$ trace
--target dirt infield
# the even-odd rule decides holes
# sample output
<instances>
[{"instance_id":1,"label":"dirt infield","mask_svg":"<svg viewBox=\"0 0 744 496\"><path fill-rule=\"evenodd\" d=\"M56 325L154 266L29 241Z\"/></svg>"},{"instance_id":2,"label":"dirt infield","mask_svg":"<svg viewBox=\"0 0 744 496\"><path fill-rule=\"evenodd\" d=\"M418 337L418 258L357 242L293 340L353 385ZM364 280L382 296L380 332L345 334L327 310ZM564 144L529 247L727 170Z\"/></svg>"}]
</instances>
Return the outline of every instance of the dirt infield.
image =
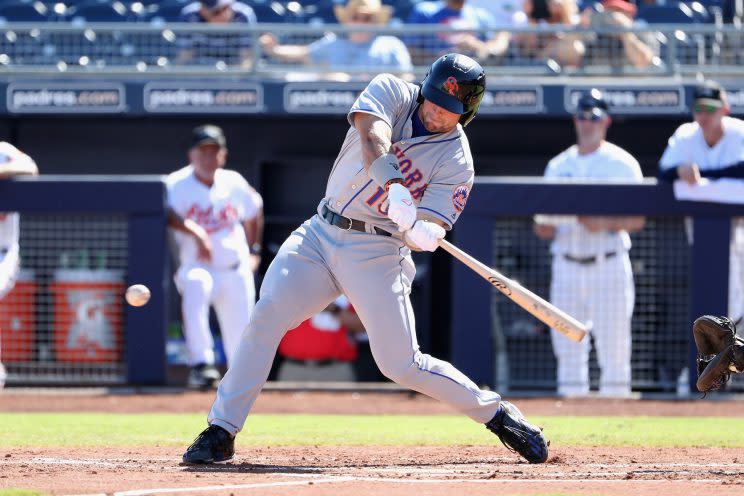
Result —
<instances>
[{"instance_id":1,"label":"dirt infield","mask_svg":"<svg viewBox=\"0 0 744 496\"><path fill-rule=\"evenodd\" d=\"M24 448L0 450L0 487L33 488L57 494L185 494L228 495L269 494L362 496L372 494L391 496L416 494L438 495L465 494L541 494L554 493L659 496L707 492L715 495L744 494L744 452L740 449L654 449L553 446L548 464L536 466L526 464L495 441L492 446L428 447L359 447L353 446L241 447L239 437L235 461L210 467L189 467L178 464L183 448L148 446L95 450L90 448L41 450ZM126 395L51 395L20 394L9 390L0 395L0 411L206 412L213 398L213 393ZM264 413L287 413L436 414L453 413L450 409L424 397L404 394L265 392L253 411ZM656 401L521 399L516 402L527 415L702 415L743 416L741 403L706 401Z\"/></svg>"}]
</instances>

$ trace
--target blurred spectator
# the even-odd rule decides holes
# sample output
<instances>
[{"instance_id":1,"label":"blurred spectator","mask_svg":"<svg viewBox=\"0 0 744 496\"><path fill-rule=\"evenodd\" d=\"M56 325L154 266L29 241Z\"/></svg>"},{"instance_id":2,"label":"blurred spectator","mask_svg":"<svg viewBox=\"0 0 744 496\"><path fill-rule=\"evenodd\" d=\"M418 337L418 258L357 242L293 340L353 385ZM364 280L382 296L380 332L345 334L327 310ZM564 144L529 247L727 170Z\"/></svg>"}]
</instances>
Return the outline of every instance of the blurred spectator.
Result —
<instances>
[{"instance_id":1,"label":"blurred spectator","mask_svg":"<svg viewBox=\"0 0 744 496\"><path fill-rule=\"evenodd\" d=\"M322 311L288 332L279 344L278 353L283 359L278 371L277 380L305 380L316 381L331 380L338 381L369 380L369 377L360 377L354 364L359 357L364 360L364 370L370 364L366 363L371 356L366 346L366 357L360 357L358 342L360 337L364 343L366 335L364 327L346 297L342 295Z\"/></svg>"},{"instance_id":2,"label":"blurred spectator","mask_svg":"<svg viewBox=\"0 0 744 496\"><path fill-rule=\"evenodd\" d=\"M250 34L224 33L189 33L183 35L179 40L180 51L177 59L179 63L213 64L220 62L230 65L239 65L245 67L250 67L252 63L252 38ZM243 3L232 0L201 0L187 5L181 12L180 22L218 24L256 24L256 17L252 8Z\"/></svg>"},{"instance_id":3,"label":"blurred spectator","mask_svg":"<svg viewBox=\"0 0 744 496\"><path fill-rule=\"evenodd\" d=\"M484 32L497 28L497 23L493 16L486 10L466 4L466 0L441 0L417 3L407 19L407 24L442 24L452 28L463 30L472 30L474 32L440 33L435 36L413 35L407 37L407 43L416 64L423 64L446 53L457 52L472 56L480 61L493 57L502 57L508 49L511 35L509 31L494 32Z\"/></svg>"},{"instance_id":4,"label":"blurred spectator","mask_svg":"<svg viewBox=\"0 0 744 496\"><path fill-rule=\"evenodd\" d=\"M307 45L280 45L275 35L268 33L261 36L259 42L263 50L271 57L286 62L296 62L315 65L324 70L341 70L348 68L370 69L370 74L361 74L333 73L325 77L336 80L368 79L371 74L376 74L381 69L399 74L410 73L412 69L411 59L408 50L401 40L394 36L380 35L369 32L352 32L345 35L327 34L319 40ZM390 6L382 5L380 0L348 0L346 6L338 5L334 7L335 15L340 23L347 26L384 26L388 24L392 11Z\"/></svg>"},{"instance_id":5,"label":"blurred spectator","mask_svg":"<svg viewBox=\"0 0 744 496\"><path fill-rule=\"evenodd\" d=\"M493 16L495 24L499 27L506 26L518 26L526 24L527 17L524 11L523 0L468 0L468 5L486 10Z\"/></svg>"},{"instance_id":6,"label":"blurred spectator","mask_svg":"<svg viewBox=\"0 0 744 496\"><path fill-rule=\"evenodd\" d=\"M15 212L0 212L0 300L14 287L20 267L19 244L19 214ZM0 145L0 180L22 175L38 175L38 169L35 161L9 143L2 141ZM4 386L6 378L6 370L0 361L0 389Z\"/></svg>"},{"instance_id":7,"label":"blurred spectator","mask_svg":"<svg viewBox=\"0 0 744 496\"><path fill-rule=\"evenodd\" d=\"M585 52L585 47L580 34L568 33L553 33L544 35L532 33L526 33L518 36L518 44L524 55L538 58L543 60L552 59L564 66L578 66ZM524 11L531 26L548 25L577 26L579 22L578 8L575 0L524 0Z\"/></svg>"},{"instance_id":8,"label":"blurred spectator","mask_svg":"<svg viewBox=\"0 0 744 496\"><path fill-rule=\"evenodd\" d=\"M587 39L586 52L584 59L584 65L609 65L615 68L621 68L627 65L641 69L661 64L658 56L659 48L658 42L652 32L637 34L628 32L613 34L595 33ZM623 28L642 27L646 23L634 20L637 12L637 6L624 0L603 0L601 4L597 4L584 10L581 14L580 26L594 30L605 30L609 28Z\"/></svg>"}]
</instances>

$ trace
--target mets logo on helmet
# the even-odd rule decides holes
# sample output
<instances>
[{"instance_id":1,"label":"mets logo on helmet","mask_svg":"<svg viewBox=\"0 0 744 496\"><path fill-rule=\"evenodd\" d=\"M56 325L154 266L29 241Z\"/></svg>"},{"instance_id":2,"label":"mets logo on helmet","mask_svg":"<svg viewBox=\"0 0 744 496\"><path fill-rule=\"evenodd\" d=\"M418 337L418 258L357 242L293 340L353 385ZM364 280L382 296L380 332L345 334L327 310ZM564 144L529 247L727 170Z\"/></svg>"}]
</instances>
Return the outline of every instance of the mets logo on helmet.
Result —
<instances>
[{"instance_id":1,"label":"mets logo on helmet","mask_svg":"<svg viewBox=\"0 0 744 496\"><path fill-rule=\"evenodd\" d=\"M457 96L459 92L459 86L457 80L454 76L450 76L443 84L443 87L447 93L453 96Z\"/></svg>"},{"instance_id":2,"label":"mets logo on helmet","mask_svg":"<svg viewBox=\"0 0 744 496\"><path fill-rule=\"evenodd\" d=\"M462 184L455 187L453 191L452 198L453 205L458 212L462 212L465 207L467 201L469 196L469 186L466 184Z\"/></svg>"}]
</instances>

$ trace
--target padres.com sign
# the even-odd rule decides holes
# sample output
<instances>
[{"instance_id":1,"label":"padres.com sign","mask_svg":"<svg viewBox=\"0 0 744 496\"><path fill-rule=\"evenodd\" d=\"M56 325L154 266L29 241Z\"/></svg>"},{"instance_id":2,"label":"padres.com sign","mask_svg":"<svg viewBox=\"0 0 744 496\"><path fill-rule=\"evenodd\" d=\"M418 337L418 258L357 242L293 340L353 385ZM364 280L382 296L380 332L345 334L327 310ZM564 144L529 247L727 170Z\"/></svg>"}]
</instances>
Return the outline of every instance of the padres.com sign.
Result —
<instances>
[{"instance_id":1,"label":"padres.com sign","mask_svg":"<svg viewBox=\"0 0 744 496\"><path fill-rule=\"evenodd\" d=\"M18 114L51 113L78 113L82 114L97 113L120 113L126 111L124 85L119 83L65 83L10 83L7 88L7 108L9 112Z\"/></svg>"},{"instance_id":2,"label":"padres.com sign","mask_svg":"<svg viewBox=\"0 0 744 496\"><path fill-rule=\"evenodd\" d=\"M662 113L679 114L685 110L685 97L684 88L680 86L639 87L635 86L614 86L612 87L598 87L608 104L612 113L621 114L640 114L653 115ZM591 86L566 86L564 104L566 112L572 113L575 111L578 100L584 92L592 88Z\"/></svg>"}]
</instances>

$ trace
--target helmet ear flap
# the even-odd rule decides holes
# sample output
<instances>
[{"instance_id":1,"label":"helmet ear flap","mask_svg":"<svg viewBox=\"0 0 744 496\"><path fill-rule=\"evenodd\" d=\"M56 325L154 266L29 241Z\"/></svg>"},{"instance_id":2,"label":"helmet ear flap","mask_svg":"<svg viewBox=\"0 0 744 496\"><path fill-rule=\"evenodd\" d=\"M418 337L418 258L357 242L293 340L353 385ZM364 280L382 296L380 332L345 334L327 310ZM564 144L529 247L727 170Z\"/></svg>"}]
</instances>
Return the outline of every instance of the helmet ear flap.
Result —
<instances>
[{"instance_id":1,"label":"helmet ear flap","mask_svg":"<svg viewBox=\"0 0 744 496\"><path fill-rule=\"evenodd\" d=\"M464 114L460 117L459 122L463 127L466 127L471 120L475 117L475 111L471 111L469 112Z\"/></svg>"}]
</instances>

